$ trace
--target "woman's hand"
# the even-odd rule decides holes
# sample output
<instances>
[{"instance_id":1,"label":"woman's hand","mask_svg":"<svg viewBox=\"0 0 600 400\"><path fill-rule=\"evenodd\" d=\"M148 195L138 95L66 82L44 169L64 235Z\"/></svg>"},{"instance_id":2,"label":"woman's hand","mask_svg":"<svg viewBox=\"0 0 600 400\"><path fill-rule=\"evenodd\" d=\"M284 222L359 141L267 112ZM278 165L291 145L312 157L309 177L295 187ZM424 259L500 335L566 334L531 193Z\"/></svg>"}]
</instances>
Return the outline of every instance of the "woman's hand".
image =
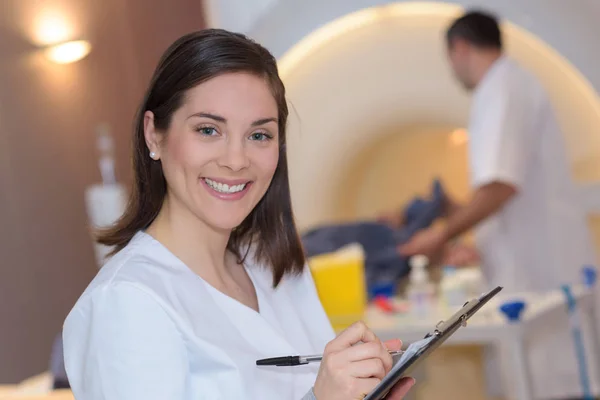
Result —
<instances>
[{"instance_id":1,"label":"woman's hand","mask_svg":"<svg viewBox=\"0 0 600 400\"><path fill-rule=\"evenodd\" d=\"M354 324L342 332L326 346L318 375L314 387L315 397L319 400L353 400L363 399L381 380L392 368L392 358L388 351L399 350L402 343L398 340L387 342L385 346L364 323L360 322ZM401 400L414 383L414 379L406 378L397 385L388 396L388 400Z\"/></svg>"}]
</instances>

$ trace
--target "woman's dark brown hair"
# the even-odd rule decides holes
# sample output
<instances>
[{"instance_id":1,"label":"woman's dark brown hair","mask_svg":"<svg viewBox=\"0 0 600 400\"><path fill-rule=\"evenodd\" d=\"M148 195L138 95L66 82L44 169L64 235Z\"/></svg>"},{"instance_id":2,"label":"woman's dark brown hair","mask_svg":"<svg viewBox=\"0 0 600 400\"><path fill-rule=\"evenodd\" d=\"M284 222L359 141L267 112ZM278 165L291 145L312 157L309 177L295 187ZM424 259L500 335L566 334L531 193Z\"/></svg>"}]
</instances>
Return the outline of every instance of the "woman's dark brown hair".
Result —
<instances>
[{"instance_id":1,"label":"woman's dark brown hair","mask_svg":"<svg viewBox=\"0 0 600 400\"><path fill-rule=\"evenodd\" d=\"M253 245L256 261L270 266L273 271L273 285L277 286L285 274L292 273L297 274L303 270L305 261L303 249L296 230L291 204L286 151L286 126L288 114L284 85L279 77L275 58L265 48L242 35L218 29L208 29L183 36L170 46L160 60L136 117L133 144L134 183L126 210L114 226L99 233L97 239L99 243L114 247L113 254L124 248L138 231L146 229L158 215L168 189L160 162L150 159L144 136L144 113L149 110L154 113L154 122L157 130L166 134L174 112L182 106L186 92L201 83L222 74L240 72L252 73L265 79L270 88L278 107L279 141L279 161L270 186L264 196L248 216L231 234L227 248L236 254L241 262L249 252L242 250Z\"/></svg>"}]
</instances>

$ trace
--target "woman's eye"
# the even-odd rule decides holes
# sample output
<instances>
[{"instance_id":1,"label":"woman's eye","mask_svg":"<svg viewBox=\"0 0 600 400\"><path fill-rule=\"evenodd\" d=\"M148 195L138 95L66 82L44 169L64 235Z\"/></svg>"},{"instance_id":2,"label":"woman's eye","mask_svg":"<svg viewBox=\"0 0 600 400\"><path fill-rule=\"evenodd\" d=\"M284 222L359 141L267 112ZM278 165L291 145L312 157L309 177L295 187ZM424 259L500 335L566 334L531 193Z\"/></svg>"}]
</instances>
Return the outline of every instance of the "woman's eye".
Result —
<instances>
[{"instance_id":1,"label":"woman's eye","mask_svg":"<svg viewBox=\"0 0 600 400\"><path fill-rule=\"evenodd\" d=\"M201 134L209 136L212 136L217 133L215 128L211 127L202 127L197 130L201 133Z\"/></svg>"},{"instance_id":2,"label":"woman's eye","mask_svg":"<svg viewBox=\"0 0 600 400\"><path fill-rule=\"evenodd\" d=\"M250 136L251 140L262 141L268 140L271 139L271 136L265 133L261 132L258 132L254 133Z\"/></svg>"}]
</instances>

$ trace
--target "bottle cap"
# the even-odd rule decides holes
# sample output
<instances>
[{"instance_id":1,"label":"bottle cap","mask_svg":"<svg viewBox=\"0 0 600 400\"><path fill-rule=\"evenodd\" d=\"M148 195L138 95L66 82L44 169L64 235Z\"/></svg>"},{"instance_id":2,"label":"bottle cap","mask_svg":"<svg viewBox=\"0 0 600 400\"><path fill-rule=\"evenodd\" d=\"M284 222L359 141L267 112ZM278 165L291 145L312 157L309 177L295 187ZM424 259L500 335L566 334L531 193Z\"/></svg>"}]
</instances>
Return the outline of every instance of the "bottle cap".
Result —
<instances>
[{"instance_id":1,"label":"bottle cap","mask_svg":"<svg viewBox=\"0 0 600 400\"><path fill-rule=\"evenodd\" d=\"M389 281L387 282L381 282L373 284L370 288L369 293L371 298L375 298L379 296L382 296L387 298L394 297L396 292L396 286L394 282Z\"/></svg>"},{"instance_id":2,"label":"bottle cap","mask_svg":"<svg viewBox=\"0 0 600 400\"><path fill-rule=\"evenodd\" d=\"M588 287L592 287L595 285L597 278L597 271L595 267L590 265L583 267L582 271L584 284Z\"/></svg>"},{"instance_id":3,"label":"bottle cap","mask_svg":"<svg viewBox=\"0 0 600 400\"><path fill-rule=\"evenodd\" d=\"M505 303L500 306L500 310L503 312L510 322L519 322L522 312L525 308L525 301L514 301Z\"/></svg>"}]
</instances>

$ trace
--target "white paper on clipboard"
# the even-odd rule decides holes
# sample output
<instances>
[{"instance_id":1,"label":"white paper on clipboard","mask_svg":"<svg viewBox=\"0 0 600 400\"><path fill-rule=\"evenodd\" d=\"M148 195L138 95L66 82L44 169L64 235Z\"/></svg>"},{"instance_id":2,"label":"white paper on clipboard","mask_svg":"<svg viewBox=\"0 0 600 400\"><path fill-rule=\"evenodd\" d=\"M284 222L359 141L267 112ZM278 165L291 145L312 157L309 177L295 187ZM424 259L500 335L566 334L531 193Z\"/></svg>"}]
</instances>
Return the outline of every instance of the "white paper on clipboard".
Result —
<instances>
[{"instance_id":1,"label":"white paper on clipboard","mask_svg":"<svg viewBox=\"0 0 600 400\"><path fill-rule=\"evenodd\" d=\"M406 350L399 358L394 364L394 365L390 371L392 373L401 368L406 361L423 349L436 337L432 335L430 337L414 342L408 346Z\"/></svg>"}]
</instances>

